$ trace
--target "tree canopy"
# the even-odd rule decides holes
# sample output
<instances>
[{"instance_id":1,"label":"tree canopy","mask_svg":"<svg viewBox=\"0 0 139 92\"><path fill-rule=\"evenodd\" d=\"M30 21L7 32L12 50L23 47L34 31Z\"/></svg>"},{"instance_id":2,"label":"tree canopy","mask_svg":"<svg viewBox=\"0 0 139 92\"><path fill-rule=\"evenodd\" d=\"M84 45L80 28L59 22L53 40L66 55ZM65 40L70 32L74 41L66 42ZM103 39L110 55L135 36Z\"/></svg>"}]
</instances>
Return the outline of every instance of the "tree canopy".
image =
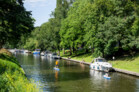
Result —
<instances>
[{"instance_id":1,"label":"tree canopy","mask_svg":"<svg viewBox=\"0 0 139 92\"><path fill-rule=\"evenodd\" d=\"M139 4L138 0L74 0L57 0L57 6L54 12L52 13L53 17L47 22L42 25L38 28L34 29L37 30L31 34L35 33L37 34L31 38L35 37L36 43L38 43L38 47L36 48L48 49L53 51L58 50L65 49L69 49L74 52L76 50L78 50L78 48L83 48L87 50L85 51L91 50L94 56L103 56L103 57L122 54L126 52L136 52L139 48Z\"/></svg>"},{"instance_id":2,"label":"tree canopy","mask_svg":"<svg viewBox=\"0 0 139 92\"><path fill-rule=\"evenodd\" d=\"M138 7L138 1L124 0L82 0L76 0L73 5L68 12L68 17L63 20L60 33L61 39L61 44L63 47L67 46L76 48L80 46L82 46L85 48L90 48L94 50L93 54L96 56L101 56L114 55L120 52L135 50L139 49L138 46L138 28L139 24L137 24L138 18L138 12L136 11Z\"/></svg>"},{"instance_id":3,"label":"tree canopy","mask_svg":"<svg viewBox=\"0 0 139 92\"><path fill-rule=\"evenodd\" d=\"M21 0L0 0L0 49L4 44L8 43L16 45L20 39L22 35L30 33L33 28L34 20L35 19L31 18L31 12L27 11L26 10L23 5L23 1Z\"/></svg>"}]
</instances>

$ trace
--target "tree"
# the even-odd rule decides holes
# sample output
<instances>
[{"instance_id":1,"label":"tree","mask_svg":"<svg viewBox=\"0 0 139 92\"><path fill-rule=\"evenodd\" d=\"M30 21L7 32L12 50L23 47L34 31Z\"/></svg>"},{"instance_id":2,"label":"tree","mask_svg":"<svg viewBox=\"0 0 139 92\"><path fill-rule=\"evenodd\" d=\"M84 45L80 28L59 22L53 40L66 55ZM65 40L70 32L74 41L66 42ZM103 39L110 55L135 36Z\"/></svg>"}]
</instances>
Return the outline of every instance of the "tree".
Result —
<instances>
[{"instance_id":1,"label":"tree","mask_svg":"<svg viewBox=\"0 0 139 92\"><path fill-rule=\"evenodd\" d=\"M138 5L137 1L125 0L76 0L73 5L69 10L68 13L67 18L63 20L61 29L60 34L61 40L61 44L63 47L74 48L72 47L77 48L80 43L85 49L91 48L92 49L94 56L106 56L113 55L120 52L128 51L133 50L133 48L137 49L138 47Z\"/></svg>"},{"instance_id":2,"label":"tree","mask_svg":"<svg viewBox=\"0 0 139 92\"><path fill-rule=\"evenodd\" d=\"M22 35L30 33L33 28L33 24L34 20L31 17L31 13L25 10L25 8L23 6L23 1L21 0L1 0L0 3L1 3L0 8L0 17L1 15L0 22L0 48L6 43L8 42L14 44L16 44L20 39L20 38Z\"/></svg>"}]
</instances>

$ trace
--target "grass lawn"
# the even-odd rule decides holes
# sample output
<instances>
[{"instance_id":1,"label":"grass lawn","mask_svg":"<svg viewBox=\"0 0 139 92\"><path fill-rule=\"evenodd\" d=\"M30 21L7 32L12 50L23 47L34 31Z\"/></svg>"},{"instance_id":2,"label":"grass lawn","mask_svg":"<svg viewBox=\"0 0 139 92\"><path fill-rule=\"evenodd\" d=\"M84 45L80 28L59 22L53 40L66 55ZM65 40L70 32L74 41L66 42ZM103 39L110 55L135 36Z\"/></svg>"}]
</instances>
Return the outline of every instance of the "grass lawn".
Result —
<instances>
[{"instance_id":1,"label":"grass lawn","mask_svg":"<svg viewBox=\"0 0 139 92\"><path fill-rule=\"evenodd\" d=\"M134 57L130 57L120 58L114 61L108 61L114 66L112 67L117 68L130 71L137 72L139 73L139 55L138 55Z\"/></svg>"},{"instance_id":2,"label":"grass lawn","mask_svg":"<svg viewBox=\"0 0 139 92\"><path fill-rule=\"evenodd\" d=\"M85 54L77 56L71 57L71 59L82 61L84 60L86 62L91 62L93 58L91 53L87 54Z\"/></svg>"},{"instance_id":3,"label":"grass lawn","mask_svg":"<svg viewBox=\"0 0 139 92\"><path fill-rule=\"evenodd\" d=\"M71 60L72 59L82 61L84 60L86 62L91 62L93 58L92 54L90 53L85 53L85 51L84 50L80 50L75 53L77 54L73 53L71 56L68 54L70 54L69 50L64 51L66 52L65 55L64 55L62 51L60 53L61 57L65 57L66 58L70 57Z\"/></svg>"}]
</instances>

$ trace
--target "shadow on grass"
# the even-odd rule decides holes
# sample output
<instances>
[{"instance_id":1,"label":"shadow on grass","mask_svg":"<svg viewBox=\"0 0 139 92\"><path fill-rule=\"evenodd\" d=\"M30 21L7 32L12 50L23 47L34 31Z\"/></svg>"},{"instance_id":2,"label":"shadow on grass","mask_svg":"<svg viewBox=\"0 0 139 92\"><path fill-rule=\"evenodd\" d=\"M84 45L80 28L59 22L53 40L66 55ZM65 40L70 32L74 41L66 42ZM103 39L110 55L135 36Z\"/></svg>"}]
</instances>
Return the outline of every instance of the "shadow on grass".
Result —
<instances>
[{"instance_id":1,"label":"shadow on grass","mask_svg":"<svg viewBox=\"0 0 139 92\"><path fill-rule=\"evenodd\" d=\"M125 61L132 61L136 59L138 56L139 58L139 53L135 54L137 55L131 56L127 55L121 56L116 58L116 60Z\"/></svg>"},{"instance_id":2,"label":"shadow on grass","mask_svg":"<svg viewBox=\"0 0 139 92\"><path fill-rule=\"evenodd\" d=\"M67 52L63 55L61 56L64 57L68 57L75 58L73 57L83 58L87 57L91 55L91 52L87 53L86 52L83 48L82 50L77 50L76 52L72 53L72 54L71 56L69 51Z\"/></svg>"},{"instance_id":3,"label":"shadow on grass","mask_svg":"<svg viewBox=\"0 0 139 92\"><path fill-rule=\"evenodd\" d=\"M83 53L81 54L74 56L76 55L70 57L72 57L75 58L73 57L83 58L87 57L91 55L91 53L89 53L85 54L87 53Z\"/></svg>"}]
</instances>

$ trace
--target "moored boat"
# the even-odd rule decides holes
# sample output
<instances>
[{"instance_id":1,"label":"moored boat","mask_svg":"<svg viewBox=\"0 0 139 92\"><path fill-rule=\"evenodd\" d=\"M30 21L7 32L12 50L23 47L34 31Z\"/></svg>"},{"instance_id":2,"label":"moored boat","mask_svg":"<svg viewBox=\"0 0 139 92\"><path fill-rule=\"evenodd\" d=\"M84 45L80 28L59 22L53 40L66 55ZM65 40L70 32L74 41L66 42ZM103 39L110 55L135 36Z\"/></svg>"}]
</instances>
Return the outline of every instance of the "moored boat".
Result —
<instances>
[{"instance_id":1,"label":"moored boat","mask_svg":"<svg viewBox=\"0 0 139 92\"><path fill-rule=\"evenodd\" d=\"M107 62L104 58L98 57L99 58L95 58L90 65L90 68L95 70L108 72L112 70L113 69L111 64Z\"/></svg>"},{"instance_id":2,"label":"moored boat","mask_svg":"<svg viewBox=\"0 0 139 92\"><path fill-rule=\"evenodd\" d=\"M53 55L52 53L52 58L57 59L61 59L61 57L55 53Z\"/></svg>"},{"instance_id":3,"label":"moored boat","mask_svg":"<svg viewBox=\"0 0 139 92\"><path fill-rule=\"evenodd\" d=\"M61 59L61 57L55 53L50 53L47 55L51 58L56 59Z\"/></svg>"},{"instance_id":4,"label":"moored boat","mask_svg":"<svg viewBox=\"0 0 139 92\"><path fill-rule=\"evenodd\" d=\"M32 52L28 50L24 50L24 54L29 53L30 53Z\"/></svg>"},{"instance_id":5,"label":"moored boat","mask_svg":"<svg viewBox=\"0 0 139 92\"><path fill-rule=\"evenodd\" d=\"M35 49L37 50L33 51L33 54L40 54L40 49Z\"/></svg>"},{"instance_id":6,"label":"moored boat","mask_svg":"<svg viewBox=\"0 0 139 92\"><path fill-rule=\"evenodd\" d=\"M41 52L41 56L44 56L46 54L43 52Z\"/></svg>"}]
</instances>

